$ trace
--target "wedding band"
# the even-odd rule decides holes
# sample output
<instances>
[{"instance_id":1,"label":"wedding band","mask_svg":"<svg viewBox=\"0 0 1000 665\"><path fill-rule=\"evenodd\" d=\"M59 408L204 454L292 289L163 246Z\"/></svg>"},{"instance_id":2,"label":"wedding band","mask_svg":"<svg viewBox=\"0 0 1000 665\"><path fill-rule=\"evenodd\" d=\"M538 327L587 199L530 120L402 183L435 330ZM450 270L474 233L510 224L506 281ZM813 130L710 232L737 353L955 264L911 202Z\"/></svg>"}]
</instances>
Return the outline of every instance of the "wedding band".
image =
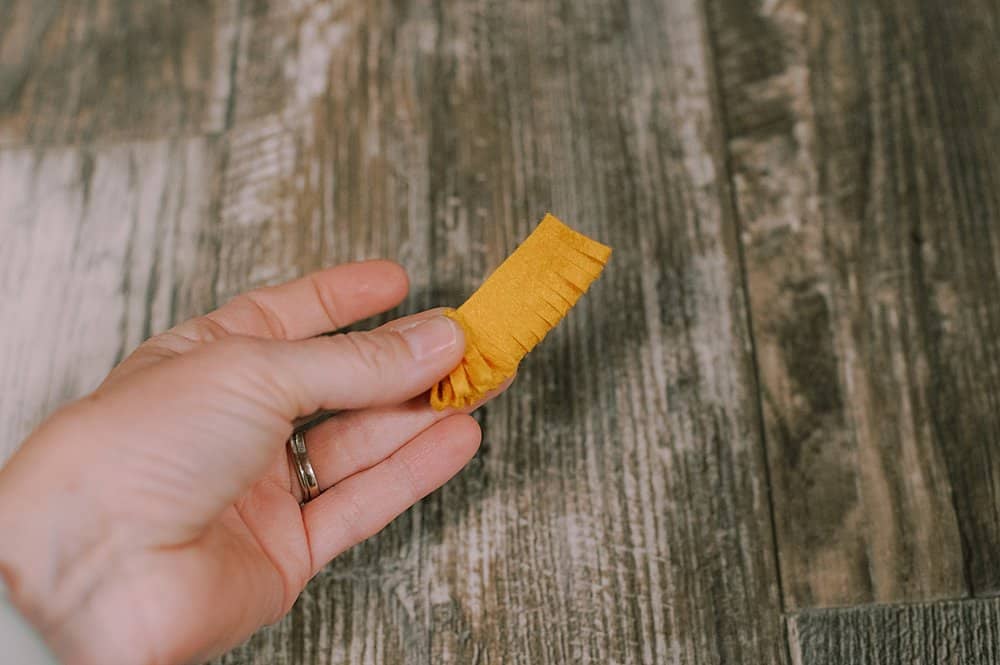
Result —
<instances>
[{"instance_id":1,"label":"wedding band","mask_svg":"<svg viewBox=\"0 0 1000 665\"><path fill-rule=\"evenodd\" d=\"M288 442L289 451L304 498L302 503L308 502L320 494L318 481L306 450L304 432L298 431L291 436Z\"/></svg>"}]
</instances>

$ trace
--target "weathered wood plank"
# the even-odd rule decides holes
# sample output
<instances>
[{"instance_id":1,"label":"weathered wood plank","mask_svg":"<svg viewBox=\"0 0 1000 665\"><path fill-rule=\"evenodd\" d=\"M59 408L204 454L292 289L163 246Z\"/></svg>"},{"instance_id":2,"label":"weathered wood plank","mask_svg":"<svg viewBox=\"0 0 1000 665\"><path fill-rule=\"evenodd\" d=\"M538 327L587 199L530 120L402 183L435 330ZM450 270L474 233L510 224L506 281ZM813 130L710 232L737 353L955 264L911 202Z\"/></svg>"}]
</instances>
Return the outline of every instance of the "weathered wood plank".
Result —
<instances>
[{"instance_id":1,"label":"weathered wood plank","mask_svg":"<svg viewBox=\"0 0 1000 665\"><path fill-rule=\"evenodd\" d=\"M287 619L221 660L234 663L782 662L779 598L734 218L728 206L727 175L734 182L756 338L784 594L788 608L996 591L997 503L1000 380L998 194L1000 8L986 1L711 1L710 41L700 0L583 0L571 3L407 2L26 2L0 3L0 393L0 458L53 407L88 390L122 353L146 336L244 289L342 260L385 255L407 264L415 287L405 310L460 302L549 208L617 248L608 274L522 370L516 390L480 414L487 435L483 451L459 479L317 576ZM799 613L788 623L796 662L994 662L1000 640L994 601Z\"/></svg>"},{"instance_id":2,"label":"weathered wood plank","mask_svg":"<svg viewBox=\"0 0 1000 665\"><path fill-rule=\"evenodd\" d=\"M215 223L224 143L209 133L224 129L237 43L238 3L98 3L7 2L0 5L0 219L4 231L0 249L0 386L0 459L4 459L31 429L58 405L88 392L124 354L149 335L213 306L219 247Z\"/></svg>"},{"instance_id":3,"label":"weathered wood plank","mask_svg":"<svg viewBox=\"0 0 1000 665\"><path fill-rule=\"evenodd\" d=\"M0 149L0 217L4 232L0 247L0 395L0 460L6 459L16 446L52 409L93 389L114 364L146 337L211 306L211 283L205 281L217 259L204 227L214 194L213 171L217 166L217 145L197 138L108 145L98 148Z\"/></svg>"},{"instance_id":4,"label":"weathered wood plank","mask_svg":"<svg viewBox=\"0 0 1000 665\"><path fill-rule=\"evenodd\" d=\"M408 266L415 290L405 308L459 303L549 208L617 249L610 268L573 314L523 367L514 391L480 414L487 437L483 451L462 475L369 542L340 558L311 583L289 617L220 661L227 663L663 663L783 662L784 649L735 230L731 216L701 3L591 0L555 5L534 0L520 3L459 2L258 3L244 31L220 217L219 296L333 261L381 254Z\"/></svg>"},{"instance_id":5,"label":"weathered wood plank","mask_svg":"<svg viewBox=\"0 0 1000 665\"><path fill-rule=\"evenodd\" d=\"M97 0L90 2L61 2L43 0L10 2L0 4L0 145L81 143L221 130L226 122L232 84L231 75L238 22L239 0L171 2L167 0L124 2Z\"/></svg>"},{"instance_id":6,"label":"weathered wood plank","mask_svg":"<svg viewBox=\"0 0 1000 665\"><path fill-rule=\"evenodd\" d=\"M1000 60L1000 7L984 0L939 3L928 0L783 2L711 1L736 199L742 226L775 507L775 519L785 601L788 608L955 596L997 590L1000 580L996 559L1000 538L997 504L1000 460L992 451L1000 439L1000 237L1000 175L995 154L1000 142Z\"/></svg>"},{"instance_id":7,"label":"weathered wood plank","mask_svg":"<svg viewBox=\"0 0 1000 665\"><path fill-rule=\"evenodd\" d=\"M914 605L895 605L807 611L791 616L788 620L793 665L991 665L1000 661L1000 599L986 599Z\"/></svg>"}]
</instances>

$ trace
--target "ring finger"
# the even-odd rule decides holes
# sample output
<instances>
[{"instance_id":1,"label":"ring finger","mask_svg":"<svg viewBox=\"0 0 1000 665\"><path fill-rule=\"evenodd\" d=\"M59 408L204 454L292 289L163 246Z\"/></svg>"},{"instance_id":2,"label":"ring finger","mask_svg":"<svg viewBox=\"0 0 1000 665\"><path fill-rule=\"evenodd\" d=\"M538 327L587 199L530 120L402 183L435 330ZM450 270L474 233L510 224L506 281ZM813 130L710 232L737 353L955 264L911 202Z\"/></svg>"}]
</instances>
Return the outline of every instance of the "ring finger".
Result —
<instances>
[{"instance_id":1,"label":"ring finger","mask_svg":"<svg viewBox=\"0 0 1000 665\"><path fill-rule=\"evenodd\" d=\"M429 406L426 394L398 406L377 408L338 414L305 432L306 449L321 492L349 477L374 466L387 458L404 445L438 422L457 413L471 412L506 389L507 383L475 406L459 411L453 410L437 411ZM290 467L291 488L294 495L301 501L303 494L294 467Z\"/></svg>"}]
</instances>

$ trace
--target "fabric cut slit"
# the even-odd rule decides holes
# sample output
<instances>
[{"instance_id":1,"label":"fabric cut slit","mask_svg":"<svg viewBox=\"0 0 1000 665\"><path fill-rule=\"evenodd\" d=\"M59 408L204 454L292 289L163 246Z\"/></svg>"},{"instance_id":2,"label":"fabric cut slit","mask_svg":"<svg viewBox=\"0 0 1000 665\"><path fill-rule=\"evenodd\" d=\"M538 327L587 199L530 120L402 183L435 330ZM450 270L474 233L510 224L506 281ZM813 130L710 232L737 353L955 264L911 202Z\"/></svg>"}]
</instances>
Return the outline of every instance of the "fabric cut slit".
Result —
<instances>
[{"instance_id":1,"label":"fabric cut slit","mask_svg":"<svg viewBox=\"0 0 1000 665\"><path fill-rule=\"evenodd\" d=\"M600 274L610 257L611 248L571 229L551 214L547 214L537 227L463 305L445 313L462 326L466 339L466 351L461 364L431 390L430 401L434 409L461 408L473 405L514 375L521 360L561 321Z\"/></svg>"}]
</instances>

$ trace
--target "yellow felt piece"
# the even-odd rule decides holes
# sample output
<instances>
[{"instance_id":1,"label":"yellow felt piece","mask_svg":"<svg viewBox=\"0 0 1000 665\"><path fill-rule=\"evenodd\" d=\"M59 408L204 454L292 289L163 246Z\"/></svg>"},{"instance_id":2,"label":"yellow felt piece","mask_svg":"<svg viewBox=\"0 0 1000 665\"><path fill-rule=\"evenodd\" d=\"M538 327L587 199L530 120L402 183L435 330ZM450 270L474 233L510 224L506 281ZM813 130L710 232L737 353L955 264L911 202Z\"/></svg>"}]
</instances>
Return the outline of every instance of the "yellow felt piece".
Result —
<instances>
[{"instance_id":1,"label":"yellow felt piece","mask_svg":"<svg viewBox=\"0 0 1000 665\"><path fill-rule=\"evenodd\" d=\"M611 253L611 248L580 234L549 213L528 237L494 272L464 304L446 314L461 325L466 335L466 353L460 365L431 390L430 402L436 410L473 405L513 375L522 358L560 321L600 274Z\"/></svg>"}]
</instances>

